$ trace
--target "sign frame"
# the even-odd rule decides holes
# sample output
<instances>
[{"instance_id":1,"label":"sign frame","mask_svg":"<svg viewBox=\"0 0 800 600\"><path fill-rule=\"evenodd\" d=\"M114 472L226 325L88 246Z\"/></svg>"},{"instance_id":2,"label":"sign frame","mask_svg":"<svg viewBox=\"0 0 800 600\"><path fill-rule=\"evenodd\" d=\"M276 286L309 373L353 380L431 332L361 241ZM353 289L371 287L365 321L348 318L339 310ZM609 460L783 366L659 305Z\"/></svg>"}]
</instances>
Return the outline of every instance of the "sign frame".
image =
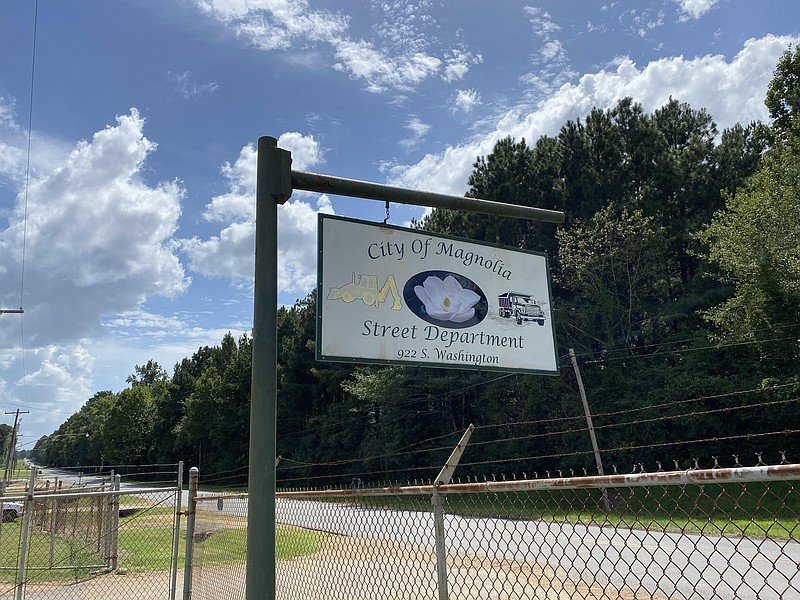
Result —
<instances>
[{"instance_id":1,"label":"sign frame","mask_svg":"<svg viewBox=\"0 0 800 600\"><path fill-rule=\"evenodd\" d=\"M318 218L318 254L316 314L316 360L323 362L354 363L377 365L392 365L433 368L442 368L558 376L560 372L558 349L553 318L552 287L549 260L547 253L509 247L465 238L444 235L419 229L415 229L340 216L319 213ZM435 360L432 355L428 355L427 360L421 357L393 358L389 357L363 356L356 352L343 354L330 352L324 332L323 321L328 293L334 290L324 290L325 270L325 246L324 225L326 220L340 221L349 224L402 233L407 236L417 236L442 243L468 245L486 249L491 252L508 253L512 255L535 257L536 261L543 263L544 284L546 289L546 303L538 296L543 307L541 322L537 315L527 316L526 320L535 321L542 325L547 322L548 335L546 345L552 347L552 355L546 353L549 364L538 364L530 367L508 366L502 362L493 364ZM352 284L342 281L342 290L346 287L365 289L357 266L352 274ZM508 289L501 296L515 296L507 298L506 303L523 302L520 298L533 296L530 294L521 294ZM404 282L398 281L394 290L388 293L383 286L384 302L389 302L398 293L403 294L398 288ZM498 305L502 299L496 298L498 306L493 307L496 312L499 308L500 317L512 317L512 304L504 309ZM449 271L433 267L419 275L433 274L443 278ZM430 330L435 325L424 325L423 321L435 323L416 311L412 310L421 320L419 325ZM480 319L488 318L489 298L484 295L484 314ZM450 324L443 327L453 327L455 332L461 330L459 324ZM352 303L352 299L348 297L345 302ZM370 291L376 293L382 290L376 289ZM457 277L467 277L453 273ZM520 334L520 344L524 340ZM376 246L376 252L381 251ZM362 301L369 306L368 301Z\"/></svg>"}]
</instances>

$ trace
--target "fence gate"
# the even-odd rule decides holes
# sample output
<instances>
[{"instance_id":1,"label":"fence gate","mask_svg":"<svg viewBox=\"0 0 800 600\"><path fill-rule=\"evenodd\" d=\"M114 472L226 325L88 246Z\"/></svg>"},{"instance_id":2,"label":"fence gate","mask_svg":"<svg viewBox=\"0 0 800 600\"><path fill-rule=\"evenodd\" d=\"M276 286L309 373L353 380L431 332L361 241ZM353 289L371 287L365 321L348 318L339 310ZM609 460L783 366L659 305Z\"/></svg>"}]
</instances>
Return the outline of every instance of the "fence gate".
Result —
<instances>
[{"instance_id":1,"label":"fence gate","mask_svg":"<svg viewBox=\"0 0 800 600\"><path fill-rule=\"evenodd\" d=\"M22 513L15 518L8 511L0 527L0 600L64 598L69 588L68 597L164 599L176 597L180 520L180 485L153 487L122 485L119 474L97 485L59 485L58 480L36 483L32 474L27 495L1 498L5 507L22 505Z\"/></svg>"}]
</instances>

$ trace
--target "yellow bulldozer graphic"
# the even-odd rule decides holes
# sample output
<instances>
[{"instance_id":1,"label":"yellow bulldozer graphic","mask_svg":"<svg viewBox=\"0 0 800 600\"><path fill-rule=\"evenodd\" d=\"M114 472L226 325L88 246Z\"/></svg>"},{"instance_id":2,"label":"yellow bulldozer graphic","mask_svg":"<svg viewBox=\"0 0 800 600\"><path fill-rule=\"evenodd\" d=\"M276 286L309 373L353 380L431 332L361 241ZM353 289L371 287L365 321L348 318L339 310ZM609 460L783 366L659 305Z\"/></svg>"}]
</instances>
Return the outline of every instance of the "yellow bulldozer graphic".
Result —
<instances>
[{"instance_id":1,"label":"yellow bulldozer graphic","mask_svg":"<svg viewBox=\"0 0 800 600\"><path fill-rule=\"evenodd\" d=\"M351 282L337 288L330 288L327 298L329 300L336 300L340 299L347 303L360 300L367 306L379 307L380 304L386 301L387 296L391 293L393 300L391 310L402 310L402 302L393 275L388 275L382 289L378 287L378 275L359 274L356 282L356 273L353 273Z\"/></svg>"}]
</instances>

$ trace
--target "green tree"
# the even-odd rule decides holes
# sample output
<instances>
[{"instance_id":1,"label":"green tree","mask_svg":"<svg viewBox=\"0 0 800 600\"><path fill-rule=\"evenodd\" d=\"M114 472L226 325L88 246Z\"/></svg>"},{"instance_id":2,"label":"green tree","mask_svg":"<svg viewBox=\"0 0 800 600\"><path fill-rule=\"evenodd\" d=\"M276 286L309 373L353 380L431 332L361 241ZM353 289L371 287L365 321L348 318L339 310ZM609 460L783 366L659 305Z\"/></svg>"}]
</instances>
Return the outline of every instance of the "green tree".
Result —
<instances>
[{"instance_id":1,"label":"green tree","mask_svg":"<svg viewBox=\"0 0 800 600\"><path fill-rule=\"evenodd\" d=\"M135 373L130 375L126 378L126 382L132 386L142 385L152 389L158 385L165 383L169 380L169 376L159 364L153 360L148 360L144 366L135 365Z\"/></svg>"},{"instance_id":2,"label":"green tree","mask_svg":"<svg viewBox=\"0 0 800 600\"><path fill-rule=\"evenodd\" d=\"M559 175L559 160L557 150L557 141L553 138L543 137L530 149L525 140L515 141L508 137L498 141L488 157L479 157L474 164L474 170L468 179L469 190L465 196L540 208L560 208L561 195L555 188ZM417 224L422 228L446 235L462 237L519 248L551 252L555 250L553 225L515 219L502 218L467 212L437 209Z\"/></svg>"},{"instance_id":3,"label":"green tree","mask_svg":"<svg viewBox=\"0 0 800 600\"><path fill-rule=\"evenodd\" d=\"M738 124L723 131L720 141L714 152L714 170L713 174L715 187L727 193L733 193L745 184L747 180L756 170L760 160L768 144L769 128L762 123L752 122L746 126Z\"/></svg>"},{"instance_id":4,"label":"green tree","mask_svg":"<svg viewBox=\"0 0 800 600\"><path fill-rule=\"evenodd\" d=\"M622 346L634 346L643 342L645 330L654 327L650 321L664 300L666 291L660 266L666 245L663 232L655 223L653 218L644 216L640 210L618 210L613 203L597 212L588 223L577 222L571 229L560 230L557 234L559 242L559 258L558 281L561 286L575 294L562 312L567 332L572 341L583 341L583 345L597 349L610 349Z\"/></svg>"},{"instance_id":5,"label":"green tree","mask_svg":"<svg viewBox=\"0 0 800 600\"><path fill-rule=\"evenodd\" d=\"M250 379L252 347L250 338L244 334L237 342L229 332L224 336L220 346L206 349L201 348L189 363L184 361L176 370L173 385L188 394L181 398L182 413L174 429L179 452L184 457L198 462L206 473L215 473L247 465L248 430L250 397Z\"/></svg>"},{"instance_id":6,"label":"green tree","mask_svg":"<svg viewBox=\"0 0 800 600\"><path fill-rule=\"evenodd\" d=\"M704 109L694 110L687 104L671 99L668 103L654 112L654 119L663 148L659 154L651 188L641 207L646 215L655 217L659 225L665 228L668 244L665 267L671 278L671 289L673 298L680 294L697 272L697 262L692 252L694 241L692 234L710 221L714 211L719 209L723 204L719 191L712 177L714 142L717 130L712 118Z\"/></svg>"},{"instance_id":7,"label":"green tree","mask_svg":"<svg viewBox=\"0 0 800 600\"><path fill-rule=\"evenodd\" d=\"M47 465L58 466L99 466L103 464L104 456L104 437L105 425L116 397L111 391L96 392L77 412L72 415L50 436L44 436L38 440L34 448L35 458Z\"/></svg>"},{"instance_id":8,"label":"green tree","mask_svg":"<svg viewBox=\"0 0 800 600\"><path fill-rule=\"evenodd\" d=\"M145 464L149 459L153 442L152 433L156 414L152 391L144 385L138 385L115 394L109 410L103 433L104 458L106 464Z\"/></svg>"},{"instance_id":9,"label":"green tree","mask_svg":"<svg viewBox=\"0 0 800 600\"><path fill-rule=\"evenodd\" d=\"M767 91L765 102L772 120L771 128L777 141L787 142L791 137L797 137L800 126L800 67L800 47L796 47L793 53L791 49L785 52L777 64L774 74Z\"/></svg>"},{"instance_id":10,"label":"green tree","mask_svg":"<svg viewBox=\"0 0 800 600\"><path fill-rule=\"evenodd\" d=\"M727 193L725 209L718 212L710 226L696 237L709 245L706 257L719 268L718 279L734 288L731 297L707 312L707 316L722 334L741 340L773 339L770 352L780 363L794 365L798 356L797 338L800 333L797 316L797 307L800 300L800 157L800 129L797 112L800 107L800 50L786 52L779 62L767 93L766 103L773 121L771 127L773 145L760 161L758 169L745 185L732 193Z\"/></svg>"},{"instance_id":11,"label":"green tree","mask_svg":"<svg viewBox=\"0 0 800 600\"><path fill-rule=\"evenodd\" d=\"M725 210L718 213L711 224L699 237L709 244L709 258L719 266L721 280L734 285L731 298L708 312L709 319L723 331L740 340L756 337L774 337L777 332L794 338L785 349L795 348L791 355L796 355L797 321L797 307L800 303L800 172L800 154L797 143L788 147L774 150L763 159L759 171L752 177L747 186L728 196Z\"/></svg>"}]
</instances>

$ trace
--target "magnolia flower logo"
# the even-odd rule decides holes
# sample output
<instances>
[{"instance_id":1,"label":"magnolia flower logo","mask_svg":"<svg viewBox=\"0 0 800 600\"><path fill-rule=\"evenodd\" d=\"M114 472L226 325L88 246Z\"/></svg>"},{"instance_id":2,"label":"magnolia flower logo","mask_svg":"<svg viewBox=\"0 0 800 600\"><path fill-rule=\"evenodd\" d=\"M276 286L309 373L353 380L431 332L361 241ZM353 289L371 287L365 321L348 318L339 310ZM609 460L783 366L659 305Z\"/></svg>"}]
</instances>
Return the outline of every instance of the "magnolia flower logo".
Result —
<instances>
[{"instance_id":1,"label":"magnolia flower logo","mask_svg":"<svg viewBox=\"0 0 800 600\"><path fill-rule=\"evenodd\" d=\"M439 321L458 323L462 323L471 319L475 316L475 305L481 300L481 296L472 290L466 289L451 275L446 276L443 280L436 276L430 275L424 280L423 284L414 286L414 292L422 303L428 316Z\"/></svg>"}]
</instances>

